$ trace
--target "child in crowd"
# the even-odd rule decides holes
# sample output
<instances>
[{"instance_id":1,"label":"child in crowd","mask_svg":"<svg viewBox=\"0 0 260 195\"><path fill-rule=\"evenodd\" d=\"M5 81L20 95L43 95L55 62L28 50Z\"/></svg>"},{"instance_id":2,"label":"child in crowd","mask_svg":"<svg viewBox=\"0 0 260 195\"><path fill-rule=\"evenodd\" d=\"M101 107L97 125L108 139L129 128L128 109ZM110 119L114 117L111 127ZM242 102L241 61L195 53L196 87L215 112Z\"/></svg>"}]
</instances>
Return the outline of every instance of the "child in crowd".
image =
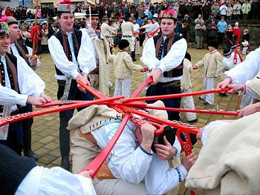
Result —
<instances>
[{"instance_id":1,"label":"child in crowd","mask_svg":"<svg viewBox=\"0 0 260 195\"><path fill-rule=\"evenodd\" d=\"M195 65L194 69L200 67L204 66L205 73L204 74L204 79L203 90L209 90L214 89L215 78L216 78L220 77L223 73L224 70L223 59L221 55L217 50L218 46L218 41L216 40L209 40L208 45L209 53L206 54L201 61L200 61ZM214 95L213 93L211 94L207 94L200 96L200 99L205 101L203 105L210 105L214 104Z\"/></svg>"},{"instance_id":2,"label":"child in crowd","mask_svg":"<svg viewBox=\"0 0 260 195\"><path fill-rule=\"evenodd\" d=\"M135 70L142 70L142 66L140 65L135 65L133 62L131 57L128 52L129 50L129 45L130 45L128 41L124 39L122 39L119 43L119 49L120 49L114 60L115 70L116 83L115 87L114 96L123 95L126 97L130 97L131 91L132 75L132 71Z\"/></svg>"}]
</instances>

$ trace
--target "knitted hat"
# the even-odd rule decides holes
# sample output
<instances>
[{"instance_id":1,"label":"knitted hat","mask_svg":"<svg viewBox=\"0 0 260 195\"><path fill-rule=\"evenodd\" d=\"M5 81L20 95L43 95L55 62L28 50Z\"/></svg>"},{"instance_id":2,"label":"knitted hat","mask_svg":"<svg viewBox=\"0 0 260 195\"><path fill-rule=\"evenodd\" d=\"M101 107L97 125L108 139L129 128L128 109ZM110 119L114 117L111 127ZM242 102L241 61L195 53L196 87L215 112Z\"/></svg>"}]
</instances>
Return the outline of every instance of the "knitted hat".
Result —
<instances>
[{"instance_id":1,"label":"knitted hat","mask_svg":"<svg viewBox=\"0 0 260 195\"><path fill-rule=\"evenodd\" d=\"M9 34L10 32L10 30L7 24L7 23L4 22L0 22L0 34Z\"/></svg>"},{"instance_id":2,"label":"knitted hat","mask_svg":"<svg viewBox=\"0 0 260 195\"><path fill-rule=\"evenodd\" d=\"M121 41L120 39L119 45L119 49L121 49L122 50L130 45L128 41L124 39L122 39Z\"/></svg>"},{"instance_id":3,"label":"knitted hat","mask_svg":"<svg viewBox=\"0 0 260 195\"><path fill-rule=\"evenodd\" d=\"M209 46L213 47L217 49L218 47L218 40L214 39L210 40L209 39L208 46Z\"/></svg>"},{"instance_id":4,"label":"knitted hat","mask_svg":"<svg viewBox=\"0 0 260 195\"><path fill-rule=\"evenodd\" d=\"M223 56L228 56L232 53L232 49L230 48L228 48L223 51Z\"/></svg>"},{"instance_id":5,"label":"knitted hat","mask_svg":"<svg viewBox=\"0 0 260 195\"><path fill-rule=\"evenodd\" d=\"M60 13L74 13L76 8L76 5L75 4L71 4L70 0L64 0L60 2L57 6L57 12Z\"/></svg>"}]
</instances>

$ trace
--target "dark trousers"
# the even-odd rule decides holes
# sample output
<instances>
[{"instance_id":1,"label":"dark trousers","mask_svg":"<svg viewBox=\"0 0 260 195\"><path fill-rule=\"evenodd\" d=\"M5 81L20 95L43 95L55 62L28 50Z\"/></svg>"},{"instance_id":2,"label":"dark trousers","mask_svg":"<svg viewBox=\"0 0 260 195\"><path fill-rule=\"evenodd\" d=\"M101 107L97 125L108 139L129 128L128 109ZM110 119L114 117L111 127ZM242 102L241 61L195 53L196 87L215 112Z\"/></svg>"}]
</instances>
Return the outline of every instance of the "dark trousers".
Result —
<instances>
[{"instance_id":1,"label":"dark trousers","mask_svg":"<svg viewBox=\"0 0 260 195\"><path fill-rule=\"evenodd\" d=\"M180 81L172 81L174 82L160 83L155 84L157 85L152 85L147 89L146 96L162 95L175 94L181 93L180 85ZM181 102L181 98L171 98L173 99L168 99L162 100L164 103L166 107L175 108L180 108ZM178 120L180 119L179 112L175 112L167 111L169 120ZM148 103L152 103L156 101L148 101Z\"/></svg>"},{"instance_id":2,"label":"dark trousers","mask_svg":"<svg viewBox=\"0 0 260 195\"><path fill-rule=\"evenodd\" d=\"M23 134L20 121L15 123L13 123L9 124L9 127L7 140L0 140L0 144L5 145L12 149L14 151L19 155L21 156L21 154L23 147L23 139L22 141Z\"/></svg>"},{"instance_id":3,"label":"dark trousers","mask_svg":"<svg viewBox=\"0 0 260 195\"><path fill-rule=\"evenodd\" d=\"M59 133L60 149L61 155L62 157L67 156L69 156L70 146L70 134L66 127L68 126L68 121L72 118L74 110L74 109L71 110L63 111L59 113L60 123ZM77 87L77 84L75 80L73 80L71 84L70 91L69 90L68 100L93 100L93 98L91 94L87 92L88 93L84 93L80 91ZM59 99L61 98L64 92L65 86L65 80L64 82L60 82L59 80L58 84L59 84L58 88L57 97ZM79 108L78 111L79 111L85 108Z\"/></svg>"},{"instance_id":4,"label":"dark trousers","mask_svg":"<svg viewBox=\"0 0 260 195\"><path fill-rule=\"evenodd\" d=\"M31 137L32 135L31 130L33 122L33 118L29 118L29 119L22 120L21 122L23 133L23 138L24 150L30 150L31 148ZM23 113L32 112L33 110L32 105L27 103L25 107L21 107L20 111L19 112L19 113Z\"/></svg>"}]
</instances>

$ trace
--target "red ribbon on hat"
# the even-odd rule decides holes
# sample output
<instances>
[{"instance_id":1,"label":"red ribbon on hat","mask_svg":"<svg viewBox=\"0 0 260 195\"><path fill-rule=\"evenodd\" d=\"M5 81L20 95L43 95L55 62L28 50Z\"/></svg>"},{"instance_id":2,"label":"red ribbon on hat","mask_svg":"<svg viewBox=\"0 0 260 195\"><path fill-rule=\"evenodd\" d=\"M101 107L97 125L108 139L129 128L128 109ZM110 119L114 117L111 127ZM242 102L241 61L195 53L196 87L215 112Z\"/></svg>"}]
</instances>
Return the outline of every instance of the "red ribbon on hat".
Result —
<instances>
[{"instance_id":1,"label":"red ribbon on hat","mask_svg":"<svg viewBox=\"0 0 260 195\"><path fill-rule=\"evenodd\" d=\"M60 4L67 4L67 8L69 8L71 5L71 1L69 0L64 0L59 3Z\"/></svg>"}]
</instances>

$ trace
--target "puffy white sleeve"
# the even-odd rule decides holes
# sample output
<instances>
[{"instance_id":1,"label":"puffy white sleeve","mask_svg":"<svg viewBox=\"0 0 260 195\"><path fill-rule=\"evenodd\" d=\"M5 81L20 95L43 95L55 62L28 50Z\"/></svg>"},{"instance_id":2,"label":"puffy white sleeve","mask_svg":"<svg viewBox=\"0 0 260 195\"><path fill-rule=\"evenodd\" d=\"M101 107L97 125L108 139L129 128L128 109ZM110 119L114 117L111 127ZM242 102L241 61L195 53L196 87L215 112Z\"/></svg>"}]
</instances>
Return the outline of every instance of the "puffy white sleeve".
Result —
<instances>
[{"instance_id":1,"label":"puffy white sleeve","mask_svg":"<svg viewBox=\"0 0 260 195\"><path fill-rule=\"evenodd\" d=\"M254 78L260 71L260 48L256 49L256 50L249 53L244 61L225 73L225 75L232 78L233 83L239 84L243 84L247 82L246 81Z\"/></svg>"},{"instance_id":2,"label":"puffy white sleeve","mask_svg":"<svg viewBox=\"0 0 260 195\"><path fill-rule=\"evenodd\" d=\"M17 64L18 64L17 68L17 72L19 88L21 93L22 94L30 96L39 97L41 93L43 93L45 88L45 84L41 78L29 67L23 58L19 57L17 57Z\"/></svg>"},{"instance_id":3,"label":"puffy white sleeve","mask_svg":"<svg viewBox=\"0 0 260 195\"><path fill-rule=\"evenodd\" d=\"M129 122L123 132L119 138L112 151L109 158L108 163L109 168L112 173L116 178L120 178L127 182L134 184L140 183L144 178L151 164L152 158L152 153L149 153L143 149L139 147L136 141L135 136L133 132L129 127ZM112 123L104 126L98 130L91 132L97 141L99 146L104 149L105 145L100 143L104 136L106 140L106 145L114 135L119 126L119 124Z\"/></svg>"},{"instance_id":4,"label":"puffy white sleeve","mask_svg":"<svg viewBox=\"0 0 260 195\"><path fill-rule=\"evenodd\" d=\"M151 166L145 178L145 184L148 194L165 194L174 188L178 185L180 181L179 180L183 181L186 177L187 175L187 171L183 165L182 165L177 168L170 168L169 163L166 159L166 161L162 161L162 160L158 158L158 156L154 154Z\"/></svg>"},{"instance_id":5,"label":"puffy white sleeve","mask_svg":"<svg viewBox=\"0 0 260 195\"><path fill-rule=\"evenodd\" d=\"M59 167L50 168L50 169L42 167L37 166L30 171L23 180L20 184L15 194L15 195L19 195L28 194L28 188L31 194L55 194L57 195L62 194L85 195L96 195L96 193L92 183L91 179L81 176L82 175L73 174Z\"/></svg>"},{"instance_id":6,"label":"puffy white sleeve","mask_svg":"<svg viewBox=\"0 0 260 195\"><path fill-rule=\"evenodd\" d=\"M34 66L33 68L35 70L40 67L41 63L39 59L37 59L37 63L35 68ZM33 55L32 50L33 52L32 48L27 46L28 53L29 55ZM30 64L31 62L30 57L29 59Z\"/></svg>"},{"instance_id":7,"label":"puffy white sleeve","mask_svg":"<svg viewBox=\"0 0 260 195\"><path fill-rule=\"evenodd\" d=\"M175 42L172 46L170 50L165 57L162 58L164 59L161 59L159 67L162 71L162 73L168 71L173 70L171 69L175 68L180 65L184 58L187 50L187 43L185 39L183 38Z\"/></svg>"},{"instance_id":8,"label":"puffy white sleeve","mask_svg":"<svg viewBox=\"0 0 260 195\"><path fill-rule=\"evenodd\" d=\"M25 106L27 101L28 95L26 95L18 94L16 91L5 87L0 84L0 92L1 90L0 97L0 104L3 105L7 106L11 106L15 104L22 105L20 106Z\"/></svg>"},{"instance_id":9,"label":"puffy white sleeve","mask_svg":"<svg viewBox=\"0 0 260 195\"><path fill-rule=\"evenodd\" d=\"M68 59L59 40L54 36L52 36L48 41L48 45L51 56L53 61L55 65L66 77L76 79L76 78L79 74L78 69L78 65L68 60ZM83 41L81 44L85 44ZM87 52L85 55L87 56Z\"/></svg>"},{"instance_id":10,"label":"puffy white sleeve","mask_svg":"<svg viewBox=\"0 0 260 195\"><path fill-rule=\"evenodd\" d=\"M143 63L149 68L147 69L157 68L159 66L160 62L161 61L156 58L156 51L153 38L151 38L153 37L149 38L145 44L145 46L144 46L142 55Z\"/></svg>"},{"instance_id":11,"label":"puffy white sleeve","mask_svg":"<svg viewBox=\"0 0 260 195\"><path fill-rule=\"evenodd\" d=\"M83 73L87 73L87 74L96 68L96 61L94 53L94 49L89 36L86 32L82 31L81 45L79 51L78 56L77 60L78 59L79 66Z\"/></svg>"}]
</instances>

